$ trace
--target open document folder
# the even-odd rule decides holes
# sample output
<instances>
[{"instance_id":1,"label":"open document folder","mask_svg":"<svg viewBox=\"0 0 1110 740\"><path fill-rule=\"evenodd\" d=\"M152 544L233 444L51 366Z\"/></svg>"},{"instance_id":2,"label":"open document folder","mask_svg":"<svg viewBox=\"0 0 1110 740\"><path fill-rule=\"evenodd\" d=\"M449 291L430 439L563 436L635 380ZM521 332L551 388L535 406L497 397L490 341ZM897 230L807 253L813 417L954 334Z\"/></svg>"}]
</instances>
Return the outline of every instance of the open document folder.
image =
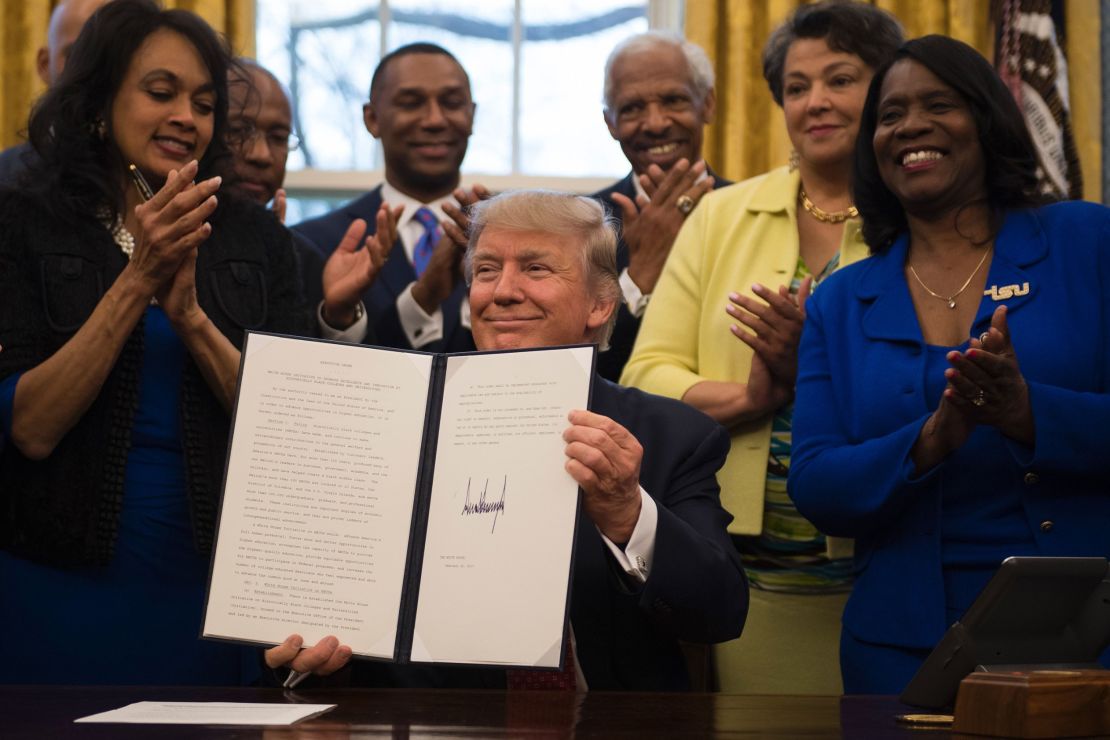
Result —
<instances>
[{"instance_id":1,"label":"open document folder","mask_svg":"<svg viewBox=\"0 0 1110 740\"><path fill-rule=\"evenodd\" d=\"M571 409L588 407L596 347L588 346L452 355L439 355L253 333L245 342L203 632L208 637L275 645L295 631L310 645L333 633L357 655L400 662L481 664L557 668L562 660L578 502L577 483L566 473L563 435Z\"/></svg>"}]
</instances>

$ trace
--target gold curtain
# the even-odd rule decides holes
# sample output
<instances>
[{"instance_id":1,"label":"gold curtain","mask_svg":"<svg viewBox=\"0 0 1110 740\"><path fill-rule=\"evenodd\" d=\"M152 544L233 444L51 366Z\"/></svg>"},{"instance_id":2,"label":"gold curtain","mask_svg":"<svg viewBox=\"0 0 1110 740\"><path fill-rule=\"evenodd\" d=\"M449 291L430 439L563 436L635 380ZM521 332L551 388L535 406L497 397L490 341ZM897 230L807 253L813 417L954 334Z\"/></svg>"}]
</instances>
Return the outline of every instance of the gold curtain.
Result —
<instances>
[{"instance_id":1,"label":"gold curtain","mask_svg":"<svg viewBox=\"0 0 1110 740\"><path fill-rule=\"evenodd\" d=\"M774 102L762 76L761 51L771 31L796 7L804 3L797 0L693 0L686 3L686 37L702 46L714 62L717 76L717 115L706 136L705 156L714 169L729 179L742 180L786 163L790 147L779 107ZM1099 0L1067 0L1066 52L1068 56L1073 124L1084 174L1087 199L1101 199L1101 98L1099 30ZM909 38L938 32L965 41L993 60L994 28L989 16L990 3L982 0L876 0L872 3L894 14L902 23Z\"/></svg>"},{"instance_id":2,"label":"gold curtain","mask_svg":"<svg viewBox=\"0 0 1110 740\"><path fill-rule=\"evenodd\" d=\"M0 147L10 146L21 140L32 103L42 93L44 86L36 71L36 52L45 42L51 13L58 0L0 0L0 126ZM195 12L228 37L234 54L254 54L254 0L163 0L162 5L168 8L180 8Z\"/></svg>"}]
</instances>

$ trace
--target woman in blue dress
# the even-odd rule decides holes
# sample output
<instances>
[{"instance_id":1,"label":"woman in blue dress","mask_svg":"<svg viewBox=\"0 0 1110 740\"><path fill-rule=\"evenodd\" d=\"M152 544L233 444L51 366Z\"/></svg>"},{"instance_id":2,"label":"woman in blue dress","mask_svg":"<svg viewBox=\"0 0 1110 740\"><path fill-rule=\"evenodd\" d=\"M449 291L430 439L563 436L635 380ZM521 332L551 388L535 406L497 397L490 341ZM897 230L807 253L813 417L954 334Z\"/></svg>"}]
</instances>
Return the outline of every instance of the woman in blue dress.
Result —
<instances>
[{"instance_id":1,"label":"woman in blue dress","mask_svg":"<svg viewBox=\"0 0 1110 740\"><path fill-rule=\"evenodd\" d=\"M256 650L198 639L241 343L247 328L298 333L302 315L289 234L259 207L217 194L226 145L228 51L210 27L190 12L161 10L150 0L117 0L94 13L72 49L61 78L37 105L28 127L38 159L20 191L0 191L0 415L4 439L0 462L0 683L149 684L242 684L256 680L263 664ZM146 202L128 174L132 163L155 190Z\"/></svg>"},{"instance_id":2,"label":"woman in blue dress","mask_svg":"<svg viewBox=\"0 0 1110 740\"><path fill-rule=\"evenodd\" d=\"M843 617L841 654L846 693L898 693L949 625L961 616L1006 557L1019 555L1110 556L1110 299L1110 209L1081 201L1042 205L1033 145L1014 100L989 64L971 48L947 37L930 36L908 42L872 79L857 141L854 191L872 256L833 275L809 301L800 352L790 492L802 513L828 534L855 537L857 580Z\"/></svg>"}]
</instances>

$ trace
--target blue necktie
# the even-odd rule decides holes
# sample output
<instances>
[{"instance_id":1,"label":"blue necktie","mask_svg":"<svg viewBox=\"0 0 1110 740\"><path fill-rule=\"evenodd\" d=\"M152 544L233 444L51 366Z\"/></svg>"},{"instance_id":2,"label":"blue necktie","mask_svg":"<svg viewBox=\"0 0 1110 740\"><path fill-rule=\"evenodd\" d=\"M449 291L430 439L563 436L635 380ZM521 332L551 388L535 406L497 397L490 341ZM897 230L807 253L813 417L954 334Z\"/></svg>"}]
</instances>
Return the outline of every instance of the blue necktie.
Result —
<instances>
[{"instance_id":1,"label":"blue necktie","mask_svg":"<svg viewBox=\"0 0 1110 740\"><path fill-rule=\"evenodd\" d=\"M422 226L424 231L415 245L413 260L415 273L418 279L427 267L438 239L438 220L432 211L424 206L415 211L414 217Z\"/></svg>"}]
</instances>

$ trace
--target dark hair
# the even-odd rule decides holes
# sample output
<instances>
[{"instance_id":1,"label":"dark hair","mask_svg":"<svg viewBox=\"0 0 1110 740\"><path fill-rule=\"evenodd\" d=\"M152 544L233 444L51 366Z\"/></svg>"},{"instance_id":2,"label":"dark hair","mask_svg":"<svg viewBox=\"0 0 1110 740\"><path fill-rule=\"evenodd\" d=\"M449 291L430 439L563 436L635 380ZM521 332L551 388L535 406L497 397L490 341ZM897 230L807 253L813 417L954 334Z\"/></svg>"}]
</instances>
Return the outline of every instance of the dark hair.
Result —
<instances>
[{"instance_id":1,"label":"dark hair","mask_svg":"<svg viewBox=\"0 0 1110 740\"><path fill-rule=\"evenodd\" d=\"M791 45L799 39L823 39L831 50L858 55L871 69L876 69L887 61L904 40L902 28L894 16L871 5L849 0L827 0L810 5L799 6L771 35L764 48L762 56L763 73L776 103L781 107L783 103L783 76L786 56Z\"/></svg>"},{"instance_id":2,"label":"dark hair","mask_svg":"<svg viewBox=\"0 0 1110 740\"><path fill-rule=\"evenodd\" d=\"M446 56L457 64L462 71L469 87L469 77L459 61L454 55L439 45L428 42L415 42L400 47L388 53L382 57L374 71L372 76L369 94L369 100L373 102L375 94L384 73L389 64L396 59L404 56L416 54L430 54Z\"/></svg>"},{"instance_id":3,"label":"dark hair","mask_svg":"<svg viewBox=\"0 0 1110 740\"><path fill-rule=\"evenodd\" d=\"M976 125L978 142L983 154L986 197L996 229L1005 210L1044 204L1046 198L1038 192L1037 161L1033 144L1022 115L1011 94L990 64L971 46L946 36L930 35L906 42L889 62L877 71L872 80L862 112L854 159L853 199L863 219L863 236L873 252L883 251L908 228L904 207L881 178L873 145L881 88L886 75L896 62L907 59L919 63L959 94L968 107Z\"/></svg>"},{"instance_id":4,"label":"dark hair","mask_svg":"<svg viewBox=\"0 0 1110 740\"><path fill-rule=\"evenodd\" d=\"M185 10L161 10L153 0L114 0L96 11L86 23L69 54L61 76L34 107L29 124L29 139L41 159L26 179L58 216L65 219L96 214L97 209L106 206L113 218L124 208L124 197L119 178L126 166L115 144L111 128L111 108L136 51L152 33L164 29L179 33L193 45L212 79L215 96L213 137L200 161L199 178L216 174L229 154L225 138L228 105L227 94L227 70L231 58L224 41L204 20Z\"/></svg>"}]
</instances>

